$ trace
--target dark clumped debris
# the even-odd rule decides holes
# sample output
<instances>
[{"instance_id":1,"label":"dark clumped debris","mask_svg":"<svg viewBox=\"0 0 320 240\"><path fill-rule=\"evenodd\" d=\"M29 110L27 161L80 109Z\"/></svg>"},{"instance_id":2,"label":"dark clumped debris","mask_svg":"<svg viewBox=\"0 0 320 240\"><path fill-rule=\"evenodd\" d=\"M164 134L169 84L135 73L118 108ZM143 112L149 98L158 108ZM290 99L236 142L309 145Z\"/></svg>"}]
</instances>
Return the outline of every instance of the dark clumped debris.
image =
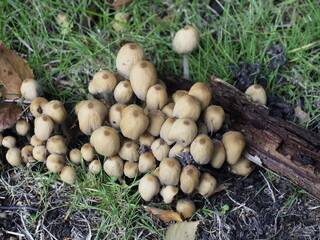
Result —
<instances>
[{"instance_id":1,"label":"dark clumped debris","mask_svg":"<svg viewBox=\"0 0 320 240\"><path fill-rule=\"evenodd\" d=\"M314 165L315 163L315 161L312 157L304 155L300 155L299 158L300 163L303 165Z\"/></svg>"},{"instance_id":2,"label":"dark clumped debris","mask_svg":"<svg viewBox=\"0 0 320 240\"><path fill-rule=\"evenodd\" d=\"M269 108L269 112L270 116L277 117L284 119L284 120L293 121L294 117L294 110L293 106L288 103L284 102L278 97L272 96L273 97L268 97L268 101L267 106Z\"/></svg>"},{"instance_id":3,"label":"dark clumped debris","mask_svg":"<svg viewBox=\"0 0 320 240\"><path fill-rule=\"evenodd\" d=\"M272 45L269 49L266 54L272 57L268 66L268 68L272 70L276 69L285 65L287 61L287 59L284 53L285 52L285 48L283 46L277 45Z\"/></svg>"},{"instance_id":4,"label":"dark clumped debris","mask_svg":"<svg viewBox=\"0 0 320 240\"><path fill-rule=\"evenodd\" d=\"M187 165L193 164L194 166L195 162L192 156L189 152L183 152L181 153L180 154L175 156L175 159L180 163L182 167L185 167Z\"/></svg>"}]
</instances>

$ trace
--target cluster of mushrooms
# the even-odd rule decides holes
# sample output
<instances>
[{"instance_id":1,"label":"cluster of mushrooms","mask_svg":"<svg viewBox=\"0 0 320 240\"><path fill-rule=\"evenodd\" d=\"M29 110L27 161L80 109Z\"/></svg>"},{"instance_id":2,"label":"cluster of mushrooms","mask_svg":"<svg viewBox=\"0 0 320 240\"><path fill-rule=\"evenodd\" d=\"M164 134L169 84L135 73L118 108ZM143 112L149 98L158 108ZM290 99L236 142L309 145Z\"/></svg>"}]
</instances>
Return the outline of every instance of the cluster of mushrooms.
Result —
<instances>
[{"instance_id":1,"label":"cluster of mushrooms","mask_svg":"<svg viewBox=\"0 0 320 240\"><path fill-rule=\"evenodd\" d=\"M43 90L34 79L26 79L21 86L22 97L31 101L29 109L34 120L20 119L15 126L15 132L21 136L29 136L30 143L20 150L16 145L16 139L12 136L0 136L0 143L7 148L6 159L13 166L35 161L44 162L48 170L54 173L59 173L62 181L71 184L76 182L76 171L73 165L88 161L88 171L92 174L98 174L103 170L108 176L120 179L141 177L138 190L143 200L150 201L160 193L165 203L171 203L180 190L185 194L198 193L206 197L212 196L217 186L217 180L209 173L199 171L201 165L209 165L217 169L221 168L225 161L230 165L229 169L233 173L245 176L252 171L251 161L241 156L246 143L241 132L231 131L224 133L221 140L211 138L223 125L225 118L225 111L219 106L210 104L212 95L209 85L202 82L195 83L189 91L179 90L169 96L165 84L158 78L156 68L151 62L146 60L143 48L135 43L126 43L119 51L116 58L117 73L101 70L95 74L88 87L91 99L79 102L74 108L81 132L89 137L90 141L79 148L68 149L67 140L61 133L68 113L61 102L56 100L49 101L41 96ZM173 41L174 49L180 54L186 55L197 47L199 40L199 34L193 27L188 26L178 31ZM185 218L192 216L195 211L194 203L186 198L178 200L176 208ZM263 101L262 97L255 98L254 90L250 92L255 101ZM99 159L105 159L104 163Z\"/></svg>"}]
</instances>

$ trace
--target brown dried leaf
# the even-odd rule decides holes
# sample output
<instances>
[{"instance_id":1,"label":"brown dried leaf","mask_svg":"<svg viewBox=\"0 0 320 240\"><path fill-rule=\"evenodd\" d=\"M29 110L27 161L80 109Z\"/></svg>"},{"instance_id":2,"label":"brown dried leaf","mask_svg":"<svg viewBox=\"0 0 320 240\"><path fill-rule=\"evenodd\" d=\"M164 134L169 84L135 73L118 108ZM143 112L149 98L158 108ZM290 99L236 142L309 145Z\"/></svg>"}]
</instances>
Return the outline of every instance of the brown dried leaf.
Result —
<instances>
[{"instance_id":1,"label":"brown dried leaf","mask_svg":"<svg viewBox=\"0 0 320 240\"><path fill-rule=\"evenodd\" d=\"M217 185L219 186L215 189L213 194L218 193L216 192L220 192L226 189L228 189L228 188L230 184L228 184L224 183L224 184Z\"/></svg>"},{"instance_id":2,"label":"brown dried leaf","mask_svg":"<svg viewBox=\"0 0 320 240\"><path fill-rule=\"evenodd\" d=\"M196 234L197 228L200 222L201 221L196 221L194 222L188 222L176 223L169 226L167 231L166 234L166 240L192 240L196 239Z\"/></svg>"},{"instance_id":3,"label":"brown dried leaf","mask_svg":"<svg viewBox=\"0 0 320 240\"><path fill-rule=\"evenodd\" d=\"M112 5L115 9L120 10L127 6L134 1L132 0L114 0L114 3L113 1Z\"/></svg>"},{"instance_id":4,"label":"brown dried leaf","mask_svg":"<svg viewBox=\"0 0 320 240\"><path fill-rule=\"evenodd\" d=\"M298 106L294 108L295 116L300 120L298 121L302 122L310 118L310 115L308 113L304 112L300 106Z\"/></svg>"},{"instance_id":5,"label":"brown dried leaf","mask_svg":"<svg viewBox=\"0 0 320 240\"><path fill-rule=\"evenodd\" d=\"M11 128L17 121L21 116L23 112L22 111L22 110L17 104L13 103L0 103L0 132L8 128Z\"/></svg>"},{"instance_id":6,"label":"brown dried leaf","mask_svg":"<svg viewBox=\"0 0 320 240\"><path fill-rule=\"evenodd\" d=\"M183 221L179 213L169 210L165 210L158 208L146 206L143 206L144 208L149 214L153 215L161 220L165 222L172 221L183 222Z\"/></svg>"}]
</instances>

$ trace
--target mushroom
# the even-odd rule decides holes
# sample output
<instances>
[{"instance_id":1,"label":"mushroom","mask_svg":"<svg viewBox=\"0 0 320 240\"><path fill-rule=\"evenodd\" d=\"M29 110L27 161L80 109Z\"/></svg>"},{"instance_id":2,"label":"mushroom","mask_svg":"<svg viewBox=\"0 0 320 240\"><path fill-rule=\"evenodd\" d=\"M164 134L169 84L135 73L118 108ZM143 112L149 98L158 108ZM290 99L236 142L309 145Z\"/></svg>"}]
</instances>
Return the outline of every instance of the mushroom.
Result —
<instances>
[{"instance_id":1,"label":"mushroom","mask_svg":"<svg viewBox=\"0 0 320 240\"><path fill-rule=\"evenodd\" d=\"M252 84L245 92L245 94L249 96L251 98L253 102L258 103L264 105L266 105L267 101L267 97L266 93L264 89L261 85L257 84Z\"/></svg>"},{"instance_id":2,"label":"mushroom","mask_svg":"<svg viewBox=\"0 0 320 240\"><path fill-rule=\"evenodd\" d=\"M127 12L117 12L114 17L114 19L117 21L112 23L112 28L117 32L124 30L125 27L123 26L129 22L130 14Z\"/></svg>"},{"instance_id":3,"label":"mushroom","mask_svg":"<svg viewBox=\"0 0 320 240\"><path fill-rule=\"evenodd\" d=\"M163 139L159 138L152 143L151 148L153 154L158 161L162 161L163 159L167 157L170 150L170 148L169 146Z\"/></svg>"},{"instance_id":4,"label":"mushroom","mask_svg":"<svg viewBox=\"0 0 320 240\"><path fill-rule=\"evenodd\" d=\"M139 141L140 144L145 146L150 147L153 142L154 142L155 139L156 138L149 133L150 132L146 132L144 133L140 136L138 141Z\"/></svg>"},{"instance_id":5,"label":"mushroom","mask_svg":"<svg viewBox=\"0 0 320 240\"><path fill-rule=\"evenodd\" d=\"M4 138L3 136L2 142L2 146L3 146L10 149L10 148L14 148L16 145L16 139L12 136L5 136Z\"/></svg>"},{"instance_id":6,"label":"mushroom","mask_svg":"<svg viewBox=\"0 0 320 240\"><path fill-rule=\"evenodd\" d=\"M173 111L173 117L182 118L189 118L195 121L197 121L199 118L201 111L201 104L199 100L198 100L194 97L190 95L184 95L176 102Z\"/></svg>"},{"instance_id":7,"label":"mushroom","mask_svg":"<svg viewBox=\"0 0 320 240\"><path fill-rule=\"evenodd\" d=\"M125 141L120 148L118 155L123 159L131 162L138 161L139 155L139 151L138 153L139 147L139 146L136 142L132 141Z\"/></svg>"},{"instance_id":8,"label":"mushroom","mask_svg":"<svg viewBox=\"0 0 320 240\"><path fill-rule=\"evenodd\" d=\"M172 202L175 195L179 192L179 188L175 186L168 185L168 186L163 187L160 192L160 194L163 198L164 203L168 204Z\"/></svg>"},{"instance_id":9,"label":"mushroom","mask_svg":"<svg viewBox=\"0 0 320 240\"><path fill-rule=\"evenodd\" d=\"M37 81L33 79L28 78L24 80L23 80L21 85L20 87L20 91L22 95L22 97L28 100L32 100L42 95L43 93L42 89L40 85Z\"/></svg>"},{"instance_id":10,"label":"mushroom","mask_svg":"<svg viewBox=\"0 0 320 240\"><path fill-rule=\"evenodd\" d=\"M152 86L147 90L146 99L146 103L149 110L152 110L161 109L167 104L168 100L168 96L166 90L163 86L159 84L156 84Z\"/></svg>"},{"instance_id":11,"label":"mushroom","mask_svg":"<svg viewBox=\"0 0 320 240\"><path fill-rule=\"evenodd\" d=\"M199 183L200 179L200 172L195 166L191 165L186 165L182 170L180 177L180 187L183 192L187 194L190 194L195 190Z\"/></svg>"},{"instance_id":12,"label":"mushroom","mask_svg":"<svg viewBox=\"0 0 320 240\"><path fill-rule=\"evenodd\" d=\"M30 124L25 120L21 119L17 121L15 127L17 134L21 136L26 136L28 133L30 129Z\"/></svg>"},{"instance_id":13,"label":"mushroom","mask_svg":"<svg viewBox=\"0 0 320 240\"><path fill-rule=\"evenodd\" d=\"M160 167L159 174L159 178L160 182L164 185L176 185L180 182L179 181L181 170L181 166L179 162L176 159L172 158L165 158L160 162L159 169Z\"/></svg>"},{"instance_id":14,"label":"mushroom","mask_svg":"<svg viewBox=\"0 0 320 240\"><path fill-rule=\"evenodd\" d=\"M141 154L139 158L138 165L139 172L144 173L145 173L151 170L155 167L156 164L156 160L154 156L151 152L145 152Z\"/></svg>"},{"instance_id":15,"label":"mushroom","mask_svg":"<svg viewBox=\"0 0 320 240\"><path fill-rule=\"evenodd\" d=\"M34 117L36 117L43 113L45 105L48 103L48 100L42 97L38 97L34 99L31 102L30 107L29 105L30 111Z\"/></svg>"},{"instance_id":16,"label":"mushroom","mask_svg":"<svg viewBox=\"0 0 320 240\"><path fill-rule=\"evenodd\" d=\"M50 154L47 158L46 162L46 166L50 172L57 173L61 172L62 169L65 165L65 160L63 156L58 154Z\"/></svg>"},{"instance_id":17,"label":"mushroom","mask_svg":"<svg viewBox=\"0 0 320 240\"><path fill-rule=\"evenodd\" d=\"M227 162L231 165L235 164L239 159L243 150L245 146L245 142L244 137L240 132L234 131L229 131L223 135L222 142L224 146L226 153L226 158Z\"/></svg>"},{"instance_id":18,"label":"mushroom","mask_svg":"<svg viewBox=\"0 0 320 240\"><path fill-rule=\"evenodd\" d=\"M185 148L185 146L184 148L181 144L177 143L170 149L169 153L169 157L171 158L175 158L174 157L181 154Z\"/></svg>"},{"instance_id":19,"label":"mushroom","mask_svg":"<svg viewBox=\"0 0 320 240\"><path fill-rule=\"evenodd\" d=\"M63 155L67 153L68 149L67 145L67 141L63 136L59 135L54 135L56 136L53 136L47 140L46 147L49 153L51 154L53 153Z\"/></svg>"},{"instance_id":20,"label":"mushroom","mask_svg":"<svg viewBox=\"0 0 320 240\"><path fill-rule=\"evenodd\" d=\"M139 106L134 104L131 104L122 111L122 115L120 123L120 129L122 134L126 137L133 140L137 140L146 130L148 126L149 122L149 120L143 109Z\"/></svg>"},{"instance_id":21,"label":"mushroom","mask_svg":"<svg viewBox=\"0 0 320 240\"><path fill-rule=\"evenodd\" d=\"M138 62L134 65L133 66L130 73L130 81L132 89L135 94L139 99L144 100L146 99L147 92L150 87L156 84L157 84L157 74L156 70L154 66L151 62L143 60L143 61Z\"/></svg>"},{"instance_id":22,"label":"mushroom","mask_svg":"<svg viewBox=\"0 0 320 240\"><path fill-rule=\"evenodd\" d=\"M112 127L116 129L120 129L120 124L122 112L127 106L127 105L121 103L117 103L113 105L112 105L110 109L109 110L109 122Z\"/></svg>"},{"instance_id":23,"label":"mushroom","mask_svg":"<svg viewBox=\"0 0 320 240\"><path fill-rule=\"evenodd\" d=\"M54 128L54 124L52 119L47 115L41 114L35 118L34 125L34 131L35 135L38 140L43 141L47 140L50 136Z\"/></svg>"},{"instance_id":24,"label":"mushroom","mask_svg":"<svg viewBox=\"0 0 320 240\"><path fill-rule=\"evenodd\" d=\"M56 124L62 124L65 120L67 116L67 113L63 105L63 103L57 100L50 100L44 107L44 114L49 116Z\"/></svg>"},{"instance_id":25,"label":"mushroom","mask_svg":"<svg viewBox=\"0 0 320 240\"><path fill-rule=\"evenodd\" d=\"M25 163L34 162L35 160L33 154L33 148L35 148L31 145L27 145L25 146L21 149L21 153L22 161Z\"/></svg>"},{"instance_id":26,"label":"mushroom","mask_svg":"<svg viewBox=\"0 0 320 240\"><path fill-rule=\"evenodd\" d=\"M76 173L75 169L71 166L64 166L61 170L60 177L62 181L68 184L74 184L74 183L76 179Z\"/></svg>"},{"instance_id":27,"label":"mushroom","mask_svg":"<svg viewBox=\"0 0 320 240\"><path fill-rule=\"evenodd\" d=\"M164 123L165 119L165 115L162 111L158 110L151 110L148 114L149 124L147 130L151 135L156 137L160 135L160 131L163 123Z\"/></svg>"},{"instance_id":28,"label":"mushroom","mask_svg":"<svg viewBox=\"0 0 320 240\"><path fill-rule=\"evenodd\" d=\"M191 144L190 148L190 152L195 162L202 165L207 164L211 161L213 153L214 150L212 141L211 140L208 136L204 134L201 134L197 136Z\"/></svg>"},{"instance_id":29,"label":"mushroom","mask_svg":"<svg viewBox=\"0 0 320 240\"><path fill-rule=\"evenodd\" d=\"M170 129L168 137L170 141L174 141L181 144L181 145L185 147L191 144L191 143L196 136L197 134L197 127L195 123L192 119L186 118L180 118L175 121Z\"/></svg>"},{"instance_id":30,"label":"mushroom","mask_svg":"<svg viewBox=\"0 0 320 240\"><path fill-rule=\"evenodd\" d=\"M127 79L129 79L130 73L132 68L134 64L144 59L145 56L144 51L142 47L135 43L128 43L124 45L123 45L119 51L116 58L116 67L119 73Z\"/></svg>"},{"instance_id":31,"label":"mushroom","mask_svg":"<svg viewBox=\"0 0 320 240\"><path fill-rule=\"evenodd\" d=\"M213 168L220 169L225 161L226 153L223 145L222 142L216 139L214 139L212 140L213 146L213 153L212 158L210 162L210 163Z\"/></svg>"},{"instance_id":32,"label":"mushroom","mask_svg":"<svg viewBox=\"0 0 320 240\"><path fill-rule=\"evenodd\" d=\"M110 101L112 99L110 94L112 94L117 84L117 80L114 74L105 70L101 70L95 74L92 81L89 84L88 89L90 93L94 95L99 94L101 94L104 98Z\"/></svg>"},{"instance_id":33,"label":"mushroom","mask_svg":"<svg viewBox=\"0 0 320 240\"><path fill-rule=\"evenodd\" d=\"M234 174L242 176L246 176L250 174L253 170L253 165L251 161L246 158L242 156L241 156L239 160L233 165L229 166L229 171Z\"/></svg>"},{"instance_id":34,"label":"mushroom","mask_svg":"<svg viewBox=\"0 0 320 240\"><path fill-rule=\"evenodd\" d=\"M208 135L208 130L206 124L202 122L198 122L197 126L198 128L198 134L203 134Z\"/></svg>"},{"instance_id":35,"label":"mushroom","mask_svg":"<svg viewBox=\"0 0 320 240\"><path fill-rule=\"evenodd\" d=\"M196 82L190 89L188 94L194 97L201 102L201 110L203 110L207 107L208 107L211 101L212 95L212 93L209 85L205 83L201 82Z\"/></svg>"},{"instance_id":36,"label":"mushroom","mask_svg":"<svg viewBox=\"0 0 320 240\"><path fill-rule=\"evenodd\" d=\"M82 158L86 161L90 162L91 161L95 158L95 152L94 148L91 144L87 143L83 145L80 150Z\"/></svg>"},{"instance_id":37,"label":"mushroom","mask_svg":"<svg viewBox=\"0 0 320 240\"><path fill-rule=\"evenodd\" d=\"M30 144L35 147L36 146L40 146L45 144L45 141L41 140L40 140L35 136L37 135L33 135L30 140Z\"/></svg>"},{"instance_id":38,"label":"mushroom","mask_svg":"<svg viewBox=\"0 0 320 240\"><path fill-rule=\"evenodd\" d=\"M162 125L160 131L160 137L169 145L173 144L175 142L171 140L170 141L169 136L170 130L172 126L176 120L175 118L168 118Z\"/></svg>"},{"instance_id":39,"label":"mushroom","mask_svg":"<svg viewBox=\"0 0 320 240\"><path fill-rule=\"evenodd\" d=\"M183 217L184 218L188 218L192 216L195 212L196 210L194 202L188 199L186 199L184 198L177 201L176 208L177 212L181 214Z\"/></svg>"},{"instance_id":40,"label":"mushroom","mask_svg":"<svg viewBox=\"0 0 320 240\"><path fill-rule=\"evenodd\" d=\"M157 177L158 179L159 175L160 168L158 167L157 166L151 174L156 177Z\"/></svg>"},{"instance_id":41,"label":"mushroom","mask_svg":"<svg viewBox=\"0 0 320 240\"><path fill-rule=\"evenodd\" d=\"M108 176L112 177L121 178L123 175L124 168L124 164L123 160L118 156L116 155L111 157L110 157L104 162L103 167L104 170Z\"/></svg>"},{"instance_id":42,"label":"mushroom","mask_svg":"<svg viewBox=\"0 0 320 240\"><path fill-rule=\"evenodd\" d=\"M102 166L99 160L95 159L97 160L94 160L90 163L88 167L89 171L90 172L95 175L99 174L101 171L102 170Z\"/></svg>"},{"instance_id":43,"label":"mushroom","mask_svg":"<svg viewBox=\"0 0 320 240\"><path fill-rule=\"evenodd\" d=\"M172 99L174 103L178 103L176 102L182 97L186 95L188 95L188 91L184 90L179 90L175 91L172 95Z\"/></svg>"},{"instance_id":44,"label":"mushroom","mask_svg":"<svg viewBox=\"0 0 320 240\"><path fill-rule=\"evenodd\" d=\"M215 105L209 105L205 110L203 115L204 117L204 121L210 133L211 132L217 132L222 126L225 119L225 113L222 107Z\"/></svg>"},{"instance_id":45,"label":"mushroom","mask_svg":"<svg viewBox=\"0 0 320 240\"><path fill-rule=\"evenodd\" d=\"M124 81L120 81L117 85L114 90L114 96L115 100L119 103L124 103L122 104L128 103L131 99L133 95L133 91L131 86L130 81L126 80Z\"/></svg>"},{"instance_id":46,"label":"mushroom","mask_svg":"<svg viewBox=\"0 0 320 240\"><path fill-rule=\"evenodd\" d=\"M148 201L149 201L159 193L160 189L160 183L158 179L158 178L153 175L149 174L146 175L140 179L138 190L143 200Z\"/></svg>"},{"instance_id":47,"label":"mushroom","mask_svg":"<svg viewBox=\"0 0 320 240\"><path fill-rule=\"evenodd\" d=\"M21 153L20 149L13 147L15 148L11 148L7 151L6 155L6 159L8 163L12 166L17 166L21 165L22 161L21 157Z\"/></svg>"},{"instance_id":48,"label":"mushroom","mask_svg":"<svg viewBox=\"0 0 320 240\"><path fill-rule=\"evenodd\" d=\"M80 164L81 162L81 151L79 149L76 148L72 149L69 153L69 160L75 164Z\"/></svg>"},{"instance_id":49,"label":"mushroom","mask_svg":"<svg viewBox=\"0 0 320 240\"><path fill-rule=\"evenodd\" d=\"M107 157L115 155L119 151L120 147L120 140L118 132L113 128L105 126L100 126L102 127L97 128L92 134L90 138L90 143L95 149L98 153L102 155Z\"/></svg>"},{"instance_id":50,"label":"mushroom","mask_svg":"<svg viewBox=\"0 0 320 240\"><path fill-rule=\"evenodd\" d=\"M194 27L190 26L186 26L178 31L175 35L172 44L175 51L176 52L183 55L183 76L185 79L189 79L189 70L187 54L191 53L194 50L198 47L200 37L198 32Z\"/></svg>"},{"instance_id":51,"label":"mushroom","mask_svg":"<svg viewBox=\"0 0 320 240\"><path fill-rule=\"evenodd\" d=\"M124 167L124 175L129 178L135 178L137 176L138 172L138 163L136 162L125 162Z\"/></svg>"},{"instance_id":52,"label":"mushroom","mask_svg":"<svg viewBox=\"0 0 320 240\"><path fill-rule=\"evenodd\" d=\"M173 111L175 104L173 103L169 103L162 108L162 112L169 118L172 118L173 116Z\"/></svg>"},{"instance_id":53,"label":"mushroom","mask_svg":"<svg viewBox=\"0 0 320 240\"><path fill-rule=\"evenodd\" d=\"M217 186L217 181L213 176L208 173L202 173L201 175L199 184L196 189L198 190L199 194L200 194L205 197L210 197L214 192Z\"/></svg>"},{"instance_id":54,"label":"mushroom","mask_svg":"<svg viewBox=\"0 0 320 240\"><path fill-rule=\"evenodd\" d=\"M32 154L35 160L42 162L44 162L46 160L47 154L47 150L45 146L41 145L37 146L34 146L32 152Z\"/></svg>"}]
</instances>

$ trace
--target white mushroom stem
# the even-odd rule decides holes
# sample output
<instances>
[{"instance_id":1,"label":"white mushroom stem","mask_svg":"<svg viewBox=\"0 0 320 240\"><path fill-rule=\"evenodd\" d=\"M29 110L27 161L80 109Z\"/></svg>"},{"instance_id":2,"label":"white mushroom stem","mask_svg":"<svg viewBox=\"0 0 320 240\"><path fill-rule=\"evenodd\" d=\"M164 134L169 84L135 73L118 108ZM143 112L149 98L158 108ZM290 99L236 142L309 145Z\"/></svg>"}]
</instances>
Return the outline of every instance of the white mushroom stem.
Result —
<instances>
[{"instance_id":1,"label":"white mushroom stem","mask_svg":"<svg viewBox=\"0 0 320 240\"><path fill-rule=\"evenodd\" d=\"M189 80L189 69L188 58L187 54L183 54L183 76L184 78Z\"/></svg>"}]
</instances>

